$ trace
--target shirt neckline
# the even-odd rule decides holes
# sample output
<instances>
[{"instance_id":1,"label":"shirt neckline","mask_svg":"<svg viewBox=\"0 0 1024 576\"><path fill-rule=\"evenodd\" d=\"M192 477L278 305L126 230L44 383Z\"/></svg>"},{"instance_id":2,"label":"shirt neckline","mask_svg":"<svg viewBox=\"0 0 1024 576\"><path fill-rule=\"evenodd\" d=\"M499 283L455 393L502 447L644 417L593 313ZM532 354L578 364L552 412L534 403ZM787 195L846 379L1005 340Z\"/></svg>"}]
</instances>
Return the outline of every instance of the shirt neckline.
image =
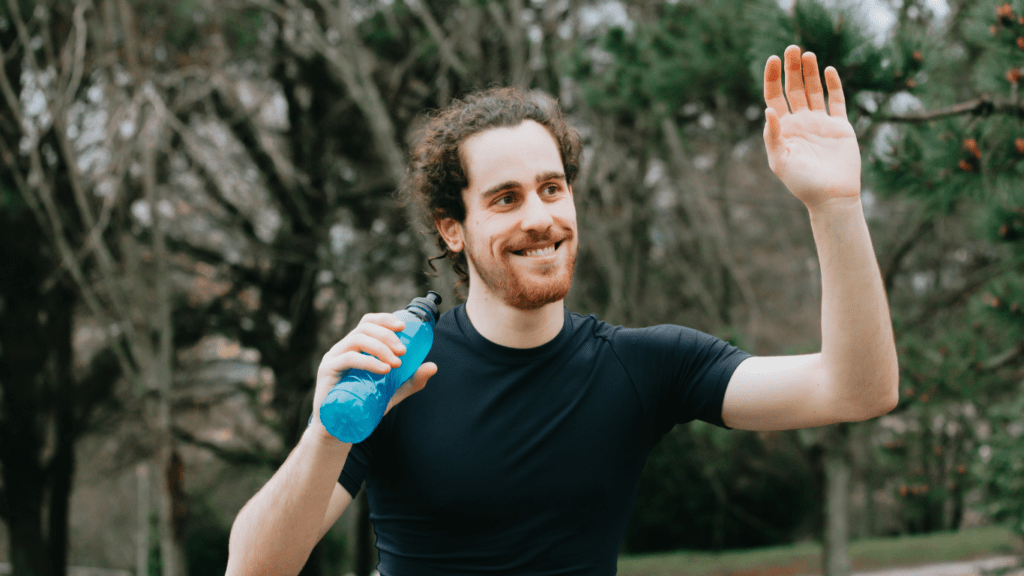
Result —
<instances>
[{"instance_id":1,"label":"shirt neckline","mask_svg":"<svg viewBox=\"0 0 1024 576\"><path fill-rule=\"evenodd\" d=\"M456 324L459 330L473 348L497 359L518 362L530 362L544 359L554 354L569 340L574 328L572 314L563 306L564 319L560 332L551 340L537 347L523 349L507 347L493 342L484 337L476 330L468 316L464 302L453 309Z\"/></svg>"}]
</instances>

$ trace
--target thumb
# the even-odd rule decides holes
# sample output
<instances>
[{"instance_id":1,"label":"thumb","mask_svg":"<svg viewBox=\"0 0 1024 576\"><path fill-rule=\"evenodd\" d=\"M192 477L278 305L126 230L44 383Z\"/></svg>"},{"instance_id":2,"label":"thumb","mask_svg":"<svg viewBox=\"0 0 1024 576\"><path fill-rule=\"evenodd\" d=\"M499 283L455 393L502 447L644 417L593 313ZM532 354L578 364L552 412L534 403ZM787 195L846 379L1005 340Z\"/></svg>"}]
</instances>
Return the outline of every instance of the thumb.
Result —
<instances>
[{"instance_id":1,"label":"thumb","mask_svg":"<svg viewBox=\"0 0 1024 576\"><path fill-rule=\"evenodd\" d=\"M400 386L392 397L385 412L385 415L392 408L407 397L423 389L428 381L438 370L437 365L432 362L424 362L417 370L411 378Z\"/></svg>"},{"instance_id":2,"label":"thumb","mask_svg":"<svg viewBox=\"0 0 1024 576\"><path fill-rule=\"evenodd\" d=\"M766 122L763 134L770 166L774 171L782 152L781 129L781 125L778 112L772 108L766 108L765 112Z\"/></svg>"}]
</instances>

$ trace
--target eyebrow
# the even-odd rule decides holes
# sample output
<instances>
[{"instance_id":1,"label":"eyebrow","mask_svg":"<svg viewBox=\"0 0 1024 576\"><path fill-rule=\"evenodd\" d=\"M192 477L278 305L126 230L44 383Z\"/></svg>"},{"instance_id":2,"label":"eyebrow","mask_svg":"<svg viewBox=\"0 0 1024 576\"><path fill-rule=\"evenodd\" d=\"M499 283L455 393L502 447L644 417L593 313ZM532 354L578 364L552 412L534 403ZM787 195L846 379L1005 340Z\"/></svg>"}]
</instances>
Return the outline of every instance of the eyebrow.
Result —
<instances>
[{"instance_id":1,"label":"eyebrow","mask_svg":"<svg viewBox=\"0 0 1024 576\"><path fill-rule=\"evenodd\" d=\"M502 192L510 190L515 190L520 188L519 182L510 180L493 186L482 193L481 198L486 200ZM558 180L565 181L565 177L564 173L557 171L548 171L537 174L535 178L536 184L551 180Z\"/></svg>"}]
</instances>

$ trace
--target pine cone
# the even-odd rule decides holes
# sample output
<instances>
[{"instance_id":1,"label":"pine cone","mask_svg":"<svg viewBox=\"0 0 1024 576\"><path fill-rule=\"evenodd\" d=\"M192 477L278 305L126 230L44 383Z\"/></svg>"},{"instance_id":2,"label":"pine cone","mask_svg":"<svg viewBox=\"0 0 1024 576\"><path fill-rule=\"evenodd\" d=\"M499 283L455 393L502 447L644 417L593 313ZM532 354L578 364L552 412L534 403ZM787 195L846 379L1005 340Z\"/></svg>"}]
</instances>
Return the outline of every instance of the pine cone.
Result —
<instances>
[{"instance_id":1,"label":"pine cone","mask_svg":"<svg viewBox=\"0 0 1024 576\"><path fill-rule=\"evenodd\" d=\"M1017 138L1015 141L1015 146L1017 150L1020 154L1024 154L1024 138Z\"/></svg>"},{"instance_id":2,"label":"pine cone","mask_svg":"<svg viewBox=\"0 0 1024 576\"><path fill-rule=\"evenodd\" d=\"M964 139L963 145L963 149L969 152L974 156L979 159L981 158L981 152L977 144L976 140L972 138Z\"/></svg>"},{"instance_id":3,"label":"pine cone","mask_svg":"<svg viewBox=\"0 0 1024 576\"><path fill-rule=\"evenodd\" d=\"M1017 45L1020 49L1024 50L1024 37L1018 37L1016 43Z\"/></svg>"},{"instance_id":4,"label":"pine cone","mask_svg":"<svg viewBox=\"0 0 1024 576\"><path fill-rule=\"evenodd\" d=\"M914 60L918 62L922 62L923 60L923 55L919 50L915 50L912 56Z\"/></svg>"},{"instance_id":5,"label":"pine cone","mask_svg":"<svg viewBox=\"0 0 1024 576\"><path fill-rule=\"evenodd\" d=\"M1009 3L1005 3L996 9L996 13L998 18L1002 24L1012 24L1014 19L1013 11Z\"/></svg>"},{"instance_id":6,"label":"pine cone","mask_svg":"<svg viewBox=\"0 0 1024 576\"><path fill-rule=\"evenodd\" d=\"M1018 83L1021 77L1021 72L1019 68L1014 67L1008 70L1005 77L1010 83L1014 84Z\"/></svg>"},{"instance_id":7,"label":"pine cone","mask_svg":"<svg viewBox=\"0 0 1024 576\"><path fill-rule=\"evenodd\" d=\"M960 160L959 165L960 169L966 172L973 172L973 166L966 160L961 159L963 160Z\"/></svg>"}]
</instances>

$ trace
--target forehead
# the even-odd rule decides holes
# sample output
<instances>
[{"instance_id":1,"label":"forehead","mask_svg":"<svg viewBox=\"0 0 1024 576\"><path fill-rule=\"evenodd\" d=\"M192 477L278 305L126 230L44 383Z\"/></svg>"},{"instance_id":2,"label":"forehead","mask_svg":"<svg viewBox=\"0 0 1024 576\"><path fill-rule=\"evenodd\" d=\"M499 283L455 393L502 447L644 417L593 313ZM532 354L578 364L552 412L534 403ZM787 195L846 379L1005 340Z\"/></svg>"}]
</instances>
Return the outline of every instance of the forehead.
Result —
<instances>
[{"instance_id":1,"label":"forehead","mask_svg":"<svg viewBox=\"0 0 1024 576\"><path fill-rule=\"evenodd\" d=\"M527 185L532 184L537 174L547 172L563 172L561 155L554 137L543 125L528 119L517 126L490 129L467 138L460 149L468 181L467 193L480 192L495 184L510 181L517 181Z\"/></svg>"}]
</instances>

